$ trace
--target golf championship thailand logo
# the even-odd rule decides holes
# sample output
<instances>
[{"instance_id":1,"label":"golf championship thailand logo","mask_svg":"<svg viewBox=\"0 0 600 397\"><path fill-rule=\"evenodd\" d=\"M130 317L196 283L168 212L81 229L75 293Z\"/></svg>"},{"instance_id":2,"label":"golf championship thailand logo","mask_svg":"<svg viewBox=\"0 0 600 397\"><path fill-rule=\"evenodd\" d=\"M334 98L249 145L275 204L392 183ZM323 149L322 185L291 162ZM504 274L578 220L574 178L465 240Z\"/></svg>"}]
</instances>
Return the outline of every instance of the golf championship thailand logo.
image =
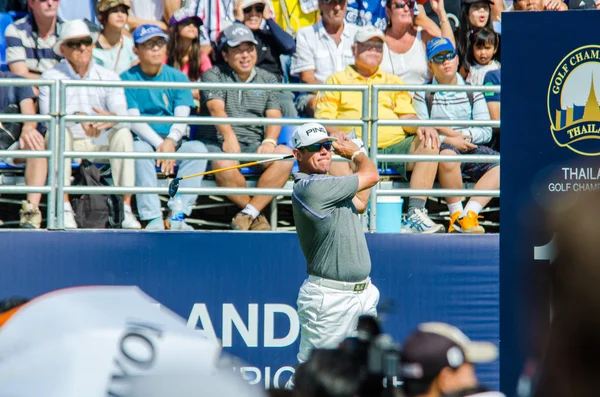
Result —
<instances>
[{"instance_id":1,"label":"golf championship thailand logo","mask_svg":"<svg viewBox=\"0 0 600 397\"><path fill-rule=\"evenodd\" d=\"M587 156L595 156L600 155L600 105L597 100L600 96L600 45L588 45L577 49L565 56L555 70L549 85L547 104L553 139L561 147L565 147L579 154Z\"/></svg>"}]
</instances>

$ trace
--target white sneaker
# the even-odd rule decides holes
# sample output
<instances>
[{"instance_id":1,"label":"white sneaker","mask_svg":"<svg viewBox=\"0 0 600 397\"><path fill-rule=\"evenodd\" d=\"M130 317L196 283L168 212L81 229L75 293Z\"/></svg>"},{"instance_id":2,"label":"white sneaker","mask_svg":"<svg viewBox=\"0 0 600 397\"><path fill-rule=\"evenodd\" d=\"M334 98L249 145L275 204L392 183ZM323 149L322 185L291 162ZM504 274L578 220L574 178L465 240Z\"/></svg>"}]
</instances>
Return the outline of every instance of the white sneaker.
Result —
<instances>
[{"instance_id":1,"label":"white sneaker","mask_svg":"<svg viewBox=\"0 0 600 397\"><path fill-rule=\"evenodd\" d=\"M122 229L134 229L138 230L142 228L140 223L132 212L130 208L125 207L124 215L124 219L121 225Z\"/></svg>"},{"instance_id":2,"label":"white sneaker","mask_svg":"<svg viewBox=\"0 0 600 397\"><path fill-rule=\"evenodd\" d=\"M403 233L423 233L427 234L434 233L445 233L445 227L441 224L437 224L432 221L429 217L426 209L415 208L402 224L401 231Z\"/></svg>"},{"instance_id":3,"label":"white sneaker","mask_svg":"<svg viewBox=\"0 0 600 397\"><path fill-rule=\"evenodd\" d=\"M65 208L64 213L64 228L67 229L77 229L78 227L75 218L74 212L71 210L66 210Z\"/></svg>"}]
</instances>

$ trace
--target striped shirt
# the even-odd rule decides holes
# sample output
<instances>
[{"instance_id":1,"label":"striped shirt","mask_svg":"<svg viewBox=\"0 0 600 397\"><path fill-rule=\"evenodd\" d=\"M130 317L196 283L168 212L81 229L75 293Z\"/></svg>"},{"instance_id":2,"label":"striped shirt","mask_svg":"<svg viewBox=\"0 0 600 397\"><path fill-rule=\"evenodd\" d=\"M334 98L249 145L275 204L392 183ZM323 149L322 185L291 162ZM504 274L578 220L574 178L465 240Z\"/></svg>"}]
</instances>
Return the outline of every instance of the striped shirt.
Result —
<instances>
[{"instance_id":1,"label":"striped shirt","mask_svg":"<svg viewBox=\"0 0 600 397\"><path fill-rule=\"evenodd\" d=\"M37 27L35 20L32 14L28 15L8 26L5 32L6 42L6 61L8 65L19 62L25 62L30 72L42 73L52 68L57 65L61 58L53 52L52 48L57 41L57 37L55 32L49 35L49 37L45 40L38 36ZM57 25L62 22L59 18Z\"/></svg>"},{"instance_id":2,"label":"striped shirt","mask_svg":"<svg viewBox=\"0 0 600 397\"><path fill-rule=\"evenodd\" d=\"M68 87L66 98L66 114L71 115L77 112L82 112L89 115L96 115L92 107L97 107L101 109L106 110L120 116L128 116L128 108L125 95L123 88L98 87ZM89 80L120 81L119 76L114 72L96 64L92 61L87 73L82 79L73 69L67 60L64 60L54 68L42 74L42 79L55 80ZM44 86L40 88L39 102L40 114L48 114L50 109L49 86ZM74 139L84 139L88 137L79 123L67 123L66 126L71 132Z\"/></svg>"},{"instance_id":3,"label":"striped shirt","mask_svg":"<svg viewBox=\"0 0 600 397\"><path fill-rule=\"evenodd\" d=\"M423 92L416 92L413 101L413 105L418 117L423 120L490 120L490 114L482 92L473 92L473 105L471 109L470 101L466 92L436 92L433 98L432 108L430 115L426 101L426 94ZM492 127L451 127L454 129L462 132L463 135L472 135L472 143L477 144L482 144L489 143L492 137ZM466 85L464 79L457 73L457 85ZM432 84L438 84L437 80L434 78Z\"/></svg>"},{"instance_id":4,"label":"striped shirt","mask_svg":"<svg viewBox=\"0 0 600 397\"><path fill-rule=\"evenodd\" d=\"M266 111L272 109L281 110L279 92L258 90L201 90L201 111L203 116L210 116L206 103L217 98L225 103L225 111L229 117L262 118L266 116ZM227 64L217 65L204 73L202 77L202 82L213 83L239 83L237 75ZM261 141L264 137L265 127L258 125L232 125L233 129L239 142L247 144L254 144ZM223 137L218 134L215 125L199 125L196 135L198 139L223 143ZM250 77L246 83L278 83L278 78L273 74L263 69L255 67Z\"/></svg>"}]
</instances>

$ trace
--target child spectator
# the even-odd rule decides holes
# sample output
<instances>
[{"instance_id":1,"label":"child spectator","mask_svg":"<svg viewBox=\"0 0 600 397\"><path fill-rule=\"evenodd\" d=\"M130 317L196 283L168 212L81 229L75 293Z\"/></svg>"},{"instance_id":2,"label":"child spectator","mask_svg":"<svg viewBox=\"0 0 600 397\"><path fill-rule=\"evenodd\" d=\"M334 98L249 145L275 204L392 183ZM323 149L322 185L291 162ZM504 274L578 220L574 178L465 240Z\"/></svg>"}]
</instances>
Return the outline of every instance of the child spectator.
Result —
<instances>
[{"instance_id":1,"label":"child spectator","mask_svg":"<svg viewBox=\"0 0 600 397\"><path fill-rule=\"evenodd\" d=\"M462 0L462 5L459 20L460 24L455 33L456 47L459 58L459 70L465 70L467 74L471 65L466 58L469 53L469 38L472 32L485 27L494 32L493 22L491 15L490 6L494 4L491 0ZM500 44L498 47L496 59L500 61ZM499 43L500 37L497 38Z\"/></svg>"},{"instance_id":2,"label":"child spectator","mask_svg":"<svg viewBox=\"0 0 600 397\"><path fill-rule=\"evenodd\" d=\"M93 58L96 63L119 74L127 70L132 66L138 63L138 59L133 50L134 45L132 39L123 34L123 29L126 24L130 6L129 0L102 0L96 4L99 21L102 25L102 29L97 42L93 50Z\"/></svg>"},{"instance_id":3,"label":"child spectator","mask_svg":"<svg viewBox=\"0 0 600 397\"><path fill-rule=\"evenodd\" d=\"M437 92L433 94L419 92L414 95L414 107L419 119L444 120L490 120L489 112L482 93L471 94L464 92ZM497 152L484 145L490 142L493 130L489 127L436 127L440 137L440 155L474 154L479 155L497 155ZM475 190L499 189L500 181L500 168L498 163L463 163L439 162L438 177L441 187L445 189L460 189L463 185L462 173L476 181ZM463 78L457 73L458 63L456 52L451 42L444 38L435 38L428 44L427 54L434 76L432 84L453 85L465 86ZM472 197L464 208L460 197L446 197L451 218L448 232L456 231L462 233L478 234L486 232L478 221L480 211L489 203L492 197Z\"/></svg>"},{"instance_id":4,"label":"child spectator","mask_svg":"<svg viewBox=\"0 0 600 397\"><path fill-rule=\"evenodd\" d=\"M500 69L500 64L496 59L496 55L498 50L499 38L495 32L486 27L473 31L469 37L469 47L466 59L470 66L468 74L466 78L466 82L471 85L482 85L485 76L487 72ZM464 69L461 76L465 77Z\"/></svg>"}]
</instances>

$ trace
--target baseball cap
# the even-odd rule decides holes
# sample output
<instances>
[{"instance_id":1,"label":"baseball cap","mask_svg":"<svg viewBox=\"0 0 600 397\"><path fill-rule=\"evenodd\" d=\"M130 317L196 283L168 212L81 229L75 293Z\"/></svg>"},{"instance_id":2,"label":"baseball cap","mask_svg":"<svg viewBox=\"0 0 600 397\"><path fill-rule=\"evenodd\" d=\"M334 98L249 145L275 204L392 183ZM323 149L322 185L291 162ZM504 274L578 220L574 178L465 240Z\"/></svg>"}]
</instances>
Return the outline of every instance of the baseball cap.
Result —
<instances>
[{"instance_id":1,"label":"baseball cap","mask_svg":"<svg viewBox=\"0 0 600 397\"><path fill-rule=\"evenodd\" d=\"M402 364L402 373L405 379L414 380L430 380L436 377L444 367L450 367L455 369L466 363L485 363L493 361L498 357L498 349L494 344L487 342L473 342L461 331L457 328L448 324L435 322L420 324L418 329L409 336L404 343L401 360Z\"/></svg>"},{"instance_id":2,"label":"baseball cap","mask_svg":"<svg viewBox=\"0 0 600 397\"><path fill-rule=\"evenodd\" d=\"M197 21L199 25L202 25L203 23L202 19L190 8L182 8L176 11L175 11L169 22L169 26L172 27L178 24L188 20L193 19Z\"/></svg>"},{"instance_id":3,"label":"baseball cap","mask_svg":"<svg viewBox=\"0 0 600 397\"><path fill-rule=\"evenodd\" d=\"M242 10L255 4L266 4L265 0L244 0L241 2L240 9L242 9Z\"/></svg>"},{"instance_id":4,"label":"baseball cap","mask_svg":"<svg viewBox=\"0 0 600 397\"><path fill-rule=\"evenodd\" d=\"M133 33L133 37L135 44L140 44L145 42L152 38L157 37L161 37L168 40L168 35L159 28L158 26L150 24L145 24L136 28Z\"/></svg>"},{"instance_id":5,"label":"baseball cap","mask_svg":"<svg viewBox=\"0 0 600 397\"><path fill-rule=\"evenodd\" d=\"M385 42L385 36L381 30L373 26L367 26L365 27L359 27L355 35L354 39L354 43L358 42L363 43L371 39L376 38L380 39L381 41Z\"/></svg>"},{"instance_id":6,"label":"baseball cap","mask_svg":"<svg viewBox=\"0 0 600 397\"><path fill-rule=\"evenodd\" d=\"M96 5L97 14L98 13L106 12L112 8L117 7L121 5L125 6L130 9L130 1L128 0L100 0Z\"/></svg>"},{"instance_id":7,"label":"baseball cap","mask_svg":"<svg viewBox=\"0 0 600 397\"><path fill-rule=\"evenodd\" d=\"M434 56L443 52L450 52L455 51L455 47L449 39L445 38L433 38L427 45L426 51L428 60L431 60Z\"/></svg>"},{"instance_id":8,"label":"baseball cap","mask_svg":"<svg viewBox=\"0 0 600 397\"><path fill-rule=\"evenodd\" d=\"M308 146L313 144L324 140L329 141L337 141L336 137L329 136L325 128L319 123L311 122L300 126L295 129L292 136L292 141L294 148L298 148Z\"/></svg>"},{"instance_id":9,"label":"baseball cap","mask_svg":"<svg viewBox=\"0 0 600 397\"><path fill-rule=\"evenodd\" d=\"M240 23L234 23L223 31L223 42L230 47L235 47L245 42L251 42L257 45L258 44L254 37L253 32L249 28L244 25Z\"/></svg>"}]
</instances>

